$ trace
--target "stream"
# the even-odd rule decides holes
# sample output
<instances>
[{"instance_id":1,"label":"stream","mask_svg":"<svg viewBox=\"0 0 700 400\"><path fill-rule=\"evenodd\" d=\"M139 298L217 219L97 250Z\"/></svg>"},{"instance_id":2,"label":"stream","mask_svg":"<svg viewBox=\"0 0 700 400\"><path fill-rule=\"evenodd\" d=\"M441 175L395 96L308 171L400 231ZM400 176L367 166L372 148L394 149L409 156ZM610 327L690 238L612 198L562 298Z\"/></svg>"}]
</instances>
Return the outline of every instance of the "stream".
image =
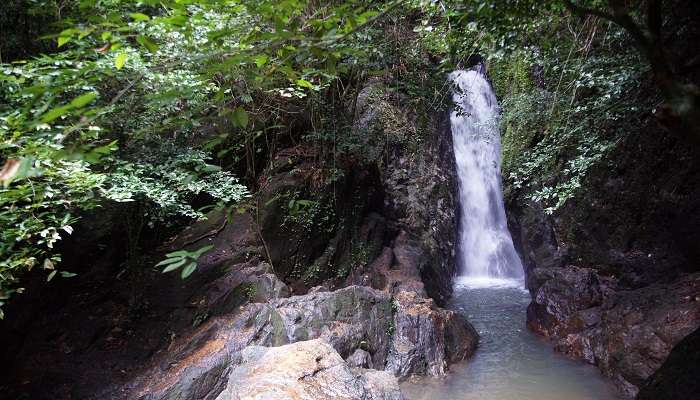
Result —
<instances>
[{"instance_id":1,"label":"stream","mask_svg":"<svg viewBox=\"0 0 700 400\"><path fill-rule=\"evenodd\" d=\"M473 358L461 364L453 365L449 374L444 379L422 378L402 384L402 390L409 400L605 400L617 398L612 387L593 366L572 360L554 352L550 343L526 329L526 309L531 297L524 287L524 275L522 263L515 249L507 224L501 185L501 148L498 121L499 112L496 95L485 74L485 67L480 64L471 69L454 71L449 77L453 87L453 108L450 117L459 188L459 224L457 253L458 275L450 308L465 315L481 336L479 348Z\"/></svg>"}]
</instances>

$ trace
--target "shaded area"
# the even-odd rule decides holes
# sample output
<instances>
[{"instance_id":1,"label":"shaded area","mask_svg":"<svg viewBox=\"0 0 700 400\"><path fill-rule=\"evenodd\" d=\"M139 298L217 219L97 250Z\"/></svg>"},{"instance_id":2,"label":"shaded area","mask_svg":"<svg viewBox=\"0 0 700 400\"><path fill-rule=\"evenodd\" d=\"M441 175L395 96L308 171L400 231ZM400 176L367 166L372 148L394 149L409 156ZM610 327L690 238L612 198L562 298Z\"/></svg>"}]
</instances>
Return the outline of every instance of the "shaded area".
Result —
<instances>
[{"instance_id":1,"label":"shaded area","mask_svg":"<svg viewBox=\"0 0 700 400\"><path fill-rule=\"evenodd\" d=\"M641 387L637 400L662 400L691 399L700 394L700 340L700 328L682 340L671 352L668 358L657 372Z\"/></svg>"}]
</instances>

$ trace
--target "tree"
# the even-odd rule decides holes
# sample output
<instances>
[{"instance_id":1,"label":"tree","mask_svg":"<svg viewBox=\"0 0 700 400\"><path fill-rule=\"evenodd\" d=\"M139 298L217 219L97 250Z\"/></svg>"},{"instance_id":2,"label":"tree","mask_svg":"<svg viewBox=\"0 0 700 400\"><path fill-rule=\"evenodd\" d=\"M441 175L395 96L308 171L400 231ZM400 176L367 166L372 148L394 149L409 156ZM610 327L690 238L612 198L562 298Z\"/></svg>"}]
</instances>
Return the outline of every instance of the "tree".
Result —
<instances>
[{"instance_id":1,"label":"tree","mask_svg":"<svg viewBox=\"0 0 700 400\"><path fill-rule=\"evenodd\" d=\"M627 1L621 0L607 0L604 8L600 8L584 6L572 0L564 0L564 4L571 13L580 16L595 16L612 22L623 28L632 38L638 48L648 61L651 67L656 84L660 90L666 102L657 114L661 120L676 125L681 130L698 134L700 121L700 88L694 83L687 80L686 75L700 65L700 55L696 55L691 59L684 62L679 55L671 52L667 43L668 39L663 30L664 25L663 0L647 0L645 5L634 7L629 6ZM643 14L636 18L634 14ZM646 21L640 24L639 19Z\"/></svg>"}]
</instances>

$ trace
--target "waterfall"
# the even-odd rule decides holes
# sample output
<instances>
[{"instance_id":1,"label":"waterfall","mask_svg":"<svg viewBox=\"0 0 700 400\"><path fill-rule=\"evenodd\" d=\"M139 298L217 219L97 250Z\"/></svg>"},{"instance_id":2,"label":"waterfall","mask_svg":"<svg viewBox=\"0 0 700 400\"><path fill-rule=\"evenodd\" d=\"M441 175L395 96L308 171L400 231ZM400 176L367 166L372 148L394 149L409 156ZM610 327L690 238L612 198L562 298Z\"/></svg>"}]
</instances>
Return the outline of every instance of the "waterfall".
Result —
<instances>
[{"instance_id":1,"label":"waterfall","mask_svg":"<svg viewBox=\"0 0 700 400\"><path fill-rule=\"evenodd\" d=\"M507 227L501 184L500 132L498 126L498 106L494 91L484 75L482 64L470 70L458 70L451 73L448 78L453 84L453 96L454 106L450 118L459 184L460 220L458 238L458 253L457 260L462 280L480 281L485 283L502 281L507 279L523 281L523 266L514 248L513 242Z\"/></svg>"}]
</instances>

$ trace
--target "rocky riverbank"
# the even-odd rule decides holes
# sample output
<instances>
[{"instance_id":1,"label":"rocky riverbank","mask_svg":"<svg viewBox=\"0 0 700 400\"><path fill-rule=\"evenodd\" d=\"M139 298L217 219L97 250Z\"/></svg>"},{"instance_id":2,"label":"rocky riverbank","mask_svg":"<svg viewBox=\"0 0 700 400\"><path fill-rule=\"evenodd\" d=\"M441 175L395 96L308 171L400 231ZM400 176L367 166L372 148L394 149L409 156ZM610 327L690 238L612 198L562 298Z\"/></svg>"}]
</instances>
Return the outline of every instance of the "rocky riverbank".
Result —
<instances>
[{"instance_id":1,"label":"rocky riverbank","mask_svg":"<svg viewBox=\"0 0 700 400\"><path fill-rule=\"evenodd\" d=\"M599 168L591 172L578 196L549 216L538 203L529 200L526 192L507 188L511 227L519 244L525 266L528 286L533 299L528 309L528 326L533 330L552 339L557 350L595 365L629 397L634 397L650 376L661 367L673 348L685 337L700 326L700 275L697 255L698 197L700 169L692 147L687 147L682 139L660 132L651 119L639 134L629 135L609 157L612 169Z\"/></svg>"},{"instance_id":2,"label":"rocky riverbank","mask_svg":"<svg viewBox=\"0 0 700 400\"><path fill-rule=\"evenodd\" d=\"M414 375L444 376L450 364L469 358L476 348L479 336L463 316L441 308L451 296L454 263L455 207L454 160L449 132L439 117L427 126L421 148L408 147L397 140L383 143L390 157L357 154L368 159L340 165L341 175L330 180L319 166L317 149L304 143L278 150L263 173L250 206L237 212L213 212L166 242L154 256L180 249L194 250L208 244L213 248L198 260L197 272L187 280L146 269L141 313L133 313L119 300L128 287L124 281L110 281L112 270L107 261L85 278L88 291L68 297L51 320L39 320L14 328L19 348L13 355L12 390L36 398L232 399L263 393L270 398L400 399L397 382ZM398 122L406 129L418 130L415 116L400 106L401 98L375 79L358 94L352 131L360 139L381 141Z\"/></svg>"}]
</instances>

